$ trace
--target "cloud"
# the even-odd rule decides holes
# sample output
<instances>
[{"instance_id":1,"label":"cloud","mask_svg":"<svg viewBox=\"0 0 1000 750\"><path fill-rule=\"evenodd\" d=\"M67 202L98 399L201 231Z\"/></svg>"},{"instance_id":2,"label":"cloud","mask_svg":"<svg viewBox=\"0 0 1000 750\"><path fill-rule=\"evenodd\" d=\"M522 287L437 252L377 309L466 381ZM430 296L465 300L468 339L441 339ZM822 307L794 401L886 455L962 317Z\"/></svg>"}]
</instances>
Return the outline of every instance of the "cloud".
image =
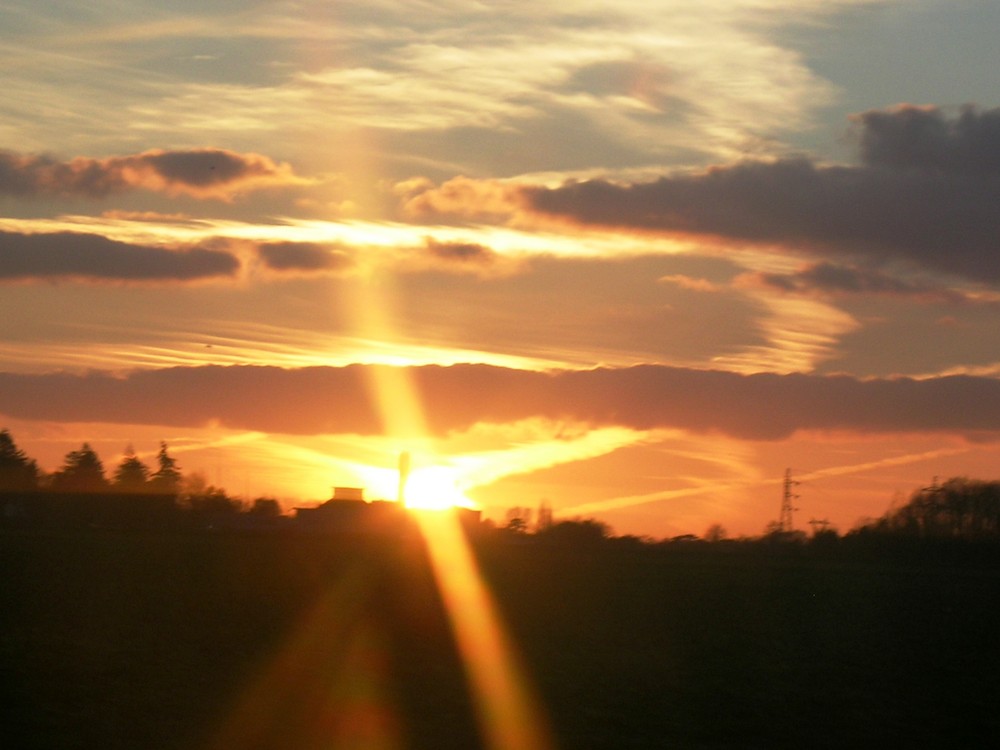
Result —
<instances>
[{"instance_id":1,"label":"cloud","mask_svg":"<svg viewBox=\"0 0 1000 750\"><path fill-rule=\"evenodd\" d=\"M443 271L451 273L471 273L484 277L512 273L518 265L515 261L503 258L488 246L474 242L444 241L427 236L422 244L411 247L403 246L387 253L384 248L342 244L286 241L282 242L241 243L258 256L266 269L277 272L303 275L343 273L358 267L362 255L366 264L381 263L404 272L417 273L432 271Z\"/></svg>"},{"instance_id":2,"label":"cloud","mask_svg":"<svg viewBox=\"0 0 1000 750\"><path fill-rule=\"evenodd\" d=\"M457 215L468 218L491 219L508 216L524 206L521 197L522 188L515 183L496 180L480 180L459 176L446 181L439 186L426 179L416 178L398 183L394 188L394 192L400 199L404 213L413 218L438 218Z\"/></svg>"},{"instance_id":3,"label":"cloud","mask_svg":"<svg viewBox=\"0 0 1000 750\"><path fill-rule=\"evenodd\" d=\"M274 271L289 272L312 273L334 272L346 270L355 264L347 253L333 246L315 243L297 242L277 242L257 245L258 255L266 267Z\"/></svg>"},{"instance_id":4,"label":"cloud","mask_svg":"<svg viewBox=\"0 0 1000 750\"><path fill-rule=\"evenodd\" d=\"M289 164L275 162L268 157L253 153L238 153L222 149L203 148L186 150L151 150L139 154L98 159L79 156L64 162L46 155L21 155L7 151L0 153L0 193L22 197L51 196L66 196L95 198L132 189L140 189L199 198L230 200L237 194L266 187L300 184L304 181L295 176Z\"/></svg>"},{"instance_id":5,"label":"cloud","mask_svg":"<svg viewBox=\"0 0 1000 750\"><path fill-rule=\"evenodd\" d=\"M862 113L855 118L862 128L860 136L861 155L866 164L898 170L912 169L936 171L945 174L1000 176L1000 109L981 111L967 105L956 118L948 119L940 109L933 107L901 106L890 110L878 110Z\"/></svg>"},{"instance_id":6,"label":"cloud","mask_svg":"<svg viewBox=\"0 0 1000 750\"><path fill-rule=\"evenodd\" d=\"M126 281L186 281L235 276L240 268L239 260L228 252L203 248L177 250L119 242L99 235L69 232L26 234L0 231L0 281L16 281L61 278Z\"/></svg>"},{"instance_id":7,"label":"cloud","mask_svg":"<svg viewBox=\"0 0 1000 750\"><path fill-rule=\"evenodd\" d=\"M404 267L417 271L434 270L463 274L473 274L482 278L508 276L514 274L523 269L524 264L516 257L502 255L487 245L475 242L451 241L438 240L432 237L425 237L423 248L418 250Z\"/></svg>"},{"instance_id":8,"label":"cloud","mask_svg":"<svg viewBox=\"0 0 1000 750\"><path fill-rule=\"evenodd\" d=\"M599 428L616 426L637 430L668 428L757 440L783 439L801 430L873 433L925 433L946 431L983 435L1000 432L1000 381L989 377L953 376L917 380L906 378L861 380L853 377L763 373L748 375L650 365L577 371L535 372L480 365L415 367L404 371L420 394L431 430L439 436L480 423L503 424L538 418ZM381 434L383 429L371 392L375 367L353 365L341 368L313 367L291 370L257 366L174 368L138 371L119 378L106 373L25 375L0 373L0 412L17 419L193 426L216 424L227 428L298 434Z\"/></svg>"},{"instance_id":9,"label":"cloud","mask_svg":"<svg viewBox=\"0 0 1000 750\"><path fill-rule=\"evenodd\" d=\"M12 91L7 143L99 143L118 149L127 135L174 143L222 142L252 149L261 136L287 154L307 143L338 142L364 132L378 137L382 163L396 178L412 174L415 158L436 162L441 174L483 174L489 164L503 175L528 171L628 167L681 158L772 152L781 135L812 124L815 111L835 98L835 87L811 69L795 33L848 7L880 0L716 0L696 4L672 2L569 5L549 1L506 5L505 14L485 14L480 2L445 3L439 8L408 3L339 3L335 13L287 3L160 21L121 19L121 9L95 11L87 23L48 18L33 35L18 38L17 58L5 82ZM119 112L121 133L107 128L107 108ZM72 131L50 111L73 112ZM180 55L161 55L161 44L179 45ZM336 155L315 153L329 165Z\"/></svg>"},{"instance_id":10,"label":"cloud","mask_svg":"<svg viewBox=\"0 0 1000 750\"><path fill-rule=\"evenodd\" d=\"M659 278L659 283L672 284L690 291L712 293L720 291L723 287L716 283L704 278L696 278L683 274L669 274Z\"/></svg>"},{"instance_id":11,"label":"cloud","mask_svg":"<svg viewBox=\"0 0 1000 750\"><path fill-rule=\"evenodd\" d=\"M971 301L968 296L944 286L925 282L915 282L903 280L877 270L860 268L826 262L820 262L807 265L790 274L758 272L744 274L736 279L736 285L746 287L761 286L785 292L804 294L815 292L827 295L871 294L912 299L923 302L961 303Z\"/></svg>"},{"instance_id":12,"label":"cloud","mask_svg":"<svg viewBox=\"0 0 1000 750\"><path fill-rule=\"evenodd\" d=\"M484 245L473 243L440 242L432 238L426 238L425 245L429 254L446 262L453 262L463 264L488 264L494 261L495 253Z\"/></svg>"},{"instance_id":13,"label":"cloud","mask_svg":"<svg viewBox=\"0 0 1000 750\"><path fill-rule=\"evenodd\" d=\"M624 183L601 179L567 182L557 187L456 179L434 188L423 185L409 194L403 206L412 213L450 212L466 217L503 214L520 220L540 217L583 225L784 246L789 252L827 257L836 256L878 263L901 261L929 269L996 284L1000 279L996 238L1000 235L1000 213L996 209L996 197L1000 192L1000 109L981 111L969 106L951 120L938 108L905 106L863 113L857 117L862 164L827 166L799 157L712 167L704 172L672 174L651 182Z\"/></svg>"}]
</instances>

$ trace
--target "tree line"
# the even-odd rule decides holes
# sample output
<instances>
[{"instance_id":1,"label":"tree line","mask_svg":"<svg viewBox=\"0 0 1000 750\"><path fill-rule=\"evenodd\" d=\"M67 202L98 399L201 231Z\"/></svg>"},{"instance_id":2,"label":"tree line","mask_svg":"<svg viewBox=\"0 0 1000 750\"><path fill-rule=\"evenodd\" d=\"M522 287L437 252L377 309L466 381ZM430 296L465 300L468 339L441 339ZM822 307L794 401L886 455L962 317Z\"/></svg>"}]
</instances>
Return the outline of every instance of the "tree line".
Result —
<instances>
[{"instance_id":1,"label":"tree line","mask_svg":"<svg viewBox=\"0 0 1000 750\"><path fill-rule=\"evenodd\" d=\"M106 475L102 460L86 441L79 449L68 452L61 467L49 475L39 468L37 462L20 449L7 429L0 431L0 492L27 492L43 490L77 493L101 493L106 492L176 494L180 491L182 476L176 460L168 452L167 444L161 441L154 472L138 457L131 445L126 448L125 453L110 479Z\"/></svg>"},{"instance_id":2,"label":"tree line","mask_svg":"<svg viewBox=\"0 0 1000 750\"><path fill-rule=\"evenodd\" d=\"M855 530L857 533L927 539L956 539L983 540L1000 538L1000 480L988 481L957 477L914 492L907 503L890 510L880 518L868 522Z\"/></svg>"},{"instance_id":3,"label":"tree line","mask_svg":"<svg viewBox=\"0 0 1000 750\"><path fill-rule=\"evenodd\" d=\"M129 445L109 478L102 460L87 442L66 454L60 468L48 474L18 446L7 428L0 432L0 500L5 499L1 521L29 513L23 502L28 498L41 507L47 498L55 516L71 510L79 516L89 517L80 501L74 506L56 503L51 498L88 497L93 507L99 497L127 499L133 516L158 506L160 519L169 511L184 511L203 525L228 524L239 514L257 521L277 519L281 514L280 504L273 498L260 497L249 503L230 496L224 489L208 484L200 474L184 475L162 440L152 468L140 459ZM844 537L885 537L915 539L1000 540L1000 480L987 481L958 477L913 492L907 502L859 525ZM534 524L531 509L518 507L509 509L503 531L518 537L526 535L556 541L592 544L608 539L639 543L651 540L632 537L613 537L609 526L592 518L553 522L551 508L543 501ZM701 539L692 533L664 541L717 543L730 541L720 524L713 524ZM770 525L760 539L764 541L809 542L804 532L776 532ZM831 544L841 538L834 529L825 527L814 531L812 542Z\"/></svg>"},{"instance_id":4,"label":"tree line","mask_svg":"<svg viewBox=\"0 0 1000 750\"><path fill-rule=\"evenodd\" d=\"M161 441L153 468L141 460L130 444L109 478L103 462L88 442L67 453L61 466L51 473L42 472L37 462L18 446L7 428L0 431L0 499L5 523L30 521L60 525L71 524L149 525L153 523L175 523L182 514L199 525L230 525L238 515L257 521L274 520L281 515L280 503L273 498L260 497L248 504L229 495L224 489L208 484L200 474L183 475L176 459L170 455L166 442Z\"/></svg>"}]
</instances>

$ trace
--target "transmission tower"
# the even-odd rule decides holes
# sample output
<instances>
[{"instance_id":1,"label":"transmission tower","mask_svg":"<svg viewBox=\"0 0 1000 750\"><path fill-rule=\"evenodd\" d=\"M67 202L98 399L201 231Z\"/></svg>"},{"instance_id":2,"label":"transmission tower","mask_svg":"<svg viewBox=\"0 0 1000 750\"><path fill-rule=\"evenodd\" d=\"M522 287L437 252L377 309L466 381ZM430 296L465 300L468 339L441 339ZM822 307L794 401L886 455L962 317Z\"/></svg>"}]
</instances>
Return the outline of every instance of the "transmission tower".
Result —
<instances>
[{"instance_id":1,"label":"transmission tower","mask_svg":"<svg viewBox=\"0 0 1000 750\"><path fill-rule=\"evenodd\" d=\"M791 469L786 469L784 477L783 486L782 503L779 518L779 530L785 533L793 531L793 512L798 508L793 508L792 502L800 497L792 492L792 488L800 483L791 479Z\"/></svg>"}]
</instances>

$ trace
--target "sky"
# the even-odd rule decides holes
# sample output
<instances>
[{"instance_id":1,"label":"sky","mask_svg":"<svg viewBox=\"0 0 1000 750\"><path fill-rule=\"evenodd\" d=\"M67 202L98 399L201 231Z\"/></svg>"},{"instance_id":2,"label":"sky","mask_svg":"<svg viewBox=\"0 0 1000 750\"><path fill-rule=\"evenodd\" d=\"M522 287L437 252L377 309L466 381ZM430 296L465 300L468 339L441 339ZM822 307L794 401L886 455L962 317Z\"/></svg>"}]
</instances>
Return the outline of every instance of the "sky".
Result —
<instances>
[{"instance_id":1,"label":"sky","mask_svg":"<svg viewBox=\"0 0 1000 750\"><path fill-rule=\"evenodd\" d=\"M500 524L509 508L549 505L556 518L598 518L618 533L664 538L721 524L731 536L759 534L779 514L786 468L795 480L796 527L827 520L842 533L948 476L994 479L1000 460L1000 211L1000 102L995 100L1000 5L986 0L726 0L623 2L275 2L99 0L86 4L35 0L0 4L0 426L48 472L87 440L112 472L128 446L150 463L163 439L182 469L243 497L276 496L287 509L326 500L333 486L363 486L369 499L395 498L398 455L412 454L413 491L474 505Z\"/></svg>"}]
</instances>

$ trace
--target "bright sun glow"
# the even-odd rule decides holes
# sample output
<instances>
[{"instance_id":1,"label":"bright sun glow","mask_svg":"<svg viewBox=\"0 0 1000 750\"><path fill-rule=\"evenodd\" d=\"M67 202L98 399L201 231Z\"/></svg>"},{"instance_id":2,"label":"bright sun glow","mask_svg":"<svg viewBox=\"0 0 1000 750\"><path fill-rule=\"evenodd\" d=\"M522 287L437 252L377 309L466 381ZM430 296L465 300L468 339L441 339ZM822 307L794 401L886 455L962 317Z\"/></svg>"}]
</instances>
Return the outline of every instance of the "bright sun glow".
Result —
<instances>
[{"instance_id":1,"label":"bright sun glow","mask_svg":"<svg viewBox=\"0 0 1000 750\"><path fill-rule=\"evenodd\" d=\"M405 489L405 503L408 508L431 510L436 510L454 507L473 507L472 501L467 498L458 483L457 473L451 468L443 466L430 466L415 470L409 476Z\"/></svg>"},{"instance_id":2,"label":"bright sun glow","mask_svg":"<svg viewBox=\"0 0 1000 750\"><path fill-rule=\"evenodd\" d=\"M464 493L468 486L456 468L442 463L416 466L410 472L403 488L403 498L406 507L411 509L432 510L441 510L454 507L473 508L478 506ZM364 467L359 470L368 494L373 498L399 500L400 487L398 470L378 467Z\"/></svg>"}]
</instances>

